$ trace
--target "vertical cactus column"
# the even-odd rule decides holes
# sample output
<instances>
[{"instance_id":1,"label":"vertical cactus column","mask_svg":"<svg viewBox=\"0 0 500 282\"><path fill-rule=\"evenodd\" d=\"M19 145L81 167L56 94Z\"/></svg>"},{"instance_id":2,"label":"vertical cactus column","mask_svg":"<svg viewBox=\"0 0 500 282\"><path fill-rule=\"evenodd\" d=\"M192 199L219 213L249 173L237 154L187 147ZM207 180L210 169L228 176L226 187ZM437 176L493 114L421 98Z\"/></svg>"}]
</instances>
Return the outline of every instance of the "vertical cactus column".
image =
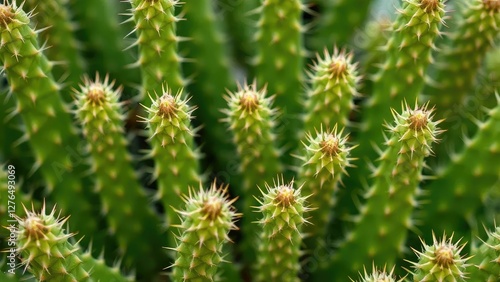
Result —
<instances>
[{"instance_id":1,"label":"vertical cactus column","mask_svg":"<svg viewBox=\"0 0 500 282\"><path fill-rule=\"evenodd\" d=\"M142 84L141 103L149 107L151 102L147 94L162 93L162 88L164 84L175 93L183 87L183 80L181 76L180 58L177 51L177 45L179 40L176 34L176 23L179 19L175 17L174 12L175 7L178 3L177 0L129 0L132 6L131 12L136 25L135 29L138 38L134 45L138 45L139 49L139 58L136 64L140 67L142 75Z\"/></svg>"},{"instance_id":2,"label":"vertical cactus column","mask_svg":"<svg viewBox=\"0 0 500 282\"><path fill-rule=\"evenodd\" d=\"M433 234L433 245L426 245L423 241L424 247L422 251L418 251L414 250L419 259L418 262L410 262L413 264L414 272L412 273L414 281L466 281L467 273L465 272L468 266L467 261L470 258L465 258L460 254L466 244L460 245L457 243L452 243L453 236L448 239L444 235L441 240L437 240Z\"/></svg>"},{"instance_id":3,"label":"vertical cactus column","mask_svg":"<svg viewBox=\"0 0 500 282\"><path fill-rule=\"evenodd\" d=\"M173 281L213 281L216 279L220 266L223 261L222 247L231 239L228 236L229 231L237 228L234 222L240 215L235 212L232 205L237 199L229 200L227 194L227 187L217 187L215 181L208 190L204 190L201 186L199 191L192 190L185 198L186 207L178 212L182 219L181 225L179 225L178 246L173 249L177 255L173 268Z\"/></svg>"},{"instance_id":4,"label":"vertical cactus column","mask_svg":"<svg viewBox=\"0 0 500 282\"><path fill-rule=\"evenodd\" d=\"M124 134L123 116L119 97L121 89L114 90L107 76L102 83L97 75L95 82L86 78L81 88L76 94L76 114L79 121L82 125L84 135L88 141L92 160L92 170L95 176L96 190L102 199L102 213L106 215L111 233L116 236L120 252L125 255L125 263L127 267L137 267L137 273L147 277L160 269L166 257L161 248L164 244L163 233L160 227L160 222L154 213L145 192L139 183L131 162L131 157L126 147L127 143ZM144 260L144 257L155 257L155 260ZM127 220L132 216L134 217L134 221Z\"/></svg>"},{"instance_id":5,"label":"vertical cactus column","mask_svg":"<svg viewBox=\"0 0 500 282\"><path fill-rule=\"evenodd\" d=\"M372 144L381 144L384 140L382 130L384 122L390 120L391 110L400 106L403 100L410 101L416 101L423 85L425 69L432 60L431 52L434 47L434 40L440 33L439 29L443 21L444 7L442 0L404 0L402 9L398 10L399 15L392 26L391 36L383 50L387 56L379 72L374 79L374 89L367 102L362 109L363 122L358 140L368 140L372 142L361 142L356 155L361 156L363 161L374 161L376 154ZM370 173L363 166L353 171L351 178L355 180Z\"/></svg>"},{"instance_id":6,"label":"vertical cactus column","mask_svg":"<svg viewBox=\"0 0 500 282\"><path fill-rule=\"evenodd\" d=\"M387 148L380 156L380 164L374 172L374 183L367 192L365 196L367 203L360 210L360 214L355 220L356 225L351 233L347 234L346 238L333 258L333 262L330 266L331 271L340 279L351 277L364 266L372 264L393 266L397 257L402 253L406 239L407 230L413 227L412 212L417 204L415 199L419 192L418 185L422 178L421 171L424 166L424 159L432 152L431 147L440 131L437 127L438 122L432 120L433 110L428 110L426 106L411 109L406 105L401 114L393 112L395 121L394 125L388 126L391 136L386 142Z\"/></svg>"},{"instance_id":7,"label":"vertical cactus column","mask_svg":"<svg viewBox=\"0 0 500 282\"><path fill-rule=\"evenodd\" d=\"M309 134L305 143L306 154L302 157L302 163L298 175L298 182L302 189L304 195L310 195L308 202L313 209L308 213L311 224L304 226L304 232L308 235L305 240L305 244L308 249L316 249L323 245L323 241L327 226L331 216L331 211L335 203L334 194L338 188L339 183L342 177L346 172L346 167L350 166L351 158L349 158L351 148L346 144L347 140L347 136L345 136L335 128L330 131L324 131L322 128L314 134Z\"/></svg>"},{"instance_id":8,"label":"vertical cactus column","mask_svg":"<svg viewBox=\"0 0 500 282\"><path fill-rule=\"evenodd\" d=\"M254 273L255 277L255 281L299 281L298 274L300 269L299 258L301 253L300 248L303 236L302 229L303 224L307 222L306 218L306 214L309 210L305 202L308 195L302 195L301 187L295 188L293 182L285 184L281 178L281 182L278 178L272 187L266 184L266 190L262 192L262 196L257 207L258 212L262 213L262 217L258 222L260 228L257 255L257 262Z\"/></svg>"},{"instance_id":9,"label":"vertical cactus column","mask_svg":"<svg viewBox=\"0 0 500 282\"><path fill-rule=\"evenodd\" d=\"M263 0L260 9L261 17L258 24L257 37L257 54L255 58L257 79L260 85L266 85L270 95L276 95L276 107L281 113L279 124L283 130L279 140L280 145L286 145L288 149L295 149L298 143L301 125L300 119L302 110L301 101L303 85L303 57L304 53L302 36L303 28L301 24L303 6L300 0ZM286 152L280 157L287 162L292 159Z\"/></svg>"},{"instance_id":10,"label":"vertical cactus column","mask_svg":"<svg viewBox=\"0 0 500 282\"><path fill-rule=\"evenodd\" d=\"M0 60L3 65L3 69L7 77L11 92L17 101L15 112L22 117L26 130L23 140L28 140L35 156L33 171L39 169L44 178L45 184L51 198L60 205L64 214L70 214L74 220L72 230L86 236L84 240L85 244L89 242L97 229L97 221L87 219L95 217L90 202L97 203L91 196L89 191L84 191L81 182L84 157L78 150L80 144L70 114L59 93L60 86L55 82L51 73L51 65L43 54L41 49L37 42L37 34L30 26L30 17L14 4L10 5L0 4Z\"/></svg>"},{"instance_id":11,"label":"vertical cactus column","mask_svg":"<svg viewBox=\"0 0 500 282\"><path fill-rule=\"evenodd\" d=\"M190 124L194 108L187 105L187 99L182 98L181 92L174 96L168 91L164 91L162 96L152 99L151 107L146 108L148 116L143 118L149 129L149 142L152 148L148 156L152 158L155 162L155 167L153 176L158 182L158 190L155 198L162 201L166 214L166 222L171 226L180 224L180 218L173 212L172 208L179 210L183 207L183 201L182 196L188 193L190 187L193 188L198 186L200 182L199 154L195 148L194 137L196 130L192 129Z\"/></svg>"}]
</instances>

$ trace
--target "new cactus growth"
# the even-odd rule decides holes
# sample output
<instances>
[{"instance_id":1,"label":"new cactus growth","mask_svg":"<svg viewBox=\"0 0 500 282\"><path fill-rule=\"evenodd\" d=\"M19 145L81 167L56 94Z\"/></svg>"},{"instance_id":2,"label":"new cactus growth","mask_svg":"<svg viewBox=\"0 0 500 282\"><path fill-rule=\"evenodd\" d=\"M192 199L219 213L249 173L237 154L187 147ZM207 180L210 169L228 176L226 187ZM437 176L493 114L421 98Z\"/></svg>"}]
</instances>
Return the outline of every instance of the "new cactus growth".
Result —
<instances>
[{"instance_id":1,"label":"new cactus growth","mask_svg":"<svg viewBox=\"0 0 500 282\"><path fill-rule=\"evenodd\" d=\"M224 262L222 250L225 243L231 241L228 235L229 231L236 229L235 221L240 215L236 213L232 205L237 199L228 200L227 186L223 186L217 187L217 183L213 182L209 190L205 190L201 186L199 191L191 190L188 195L184 195L185 204L185 208L177 211L182 218L182 222L178 227L180 232L177 237L178 245L173 249L176 253L176 259L173 265L173 272L172 276L175 281L214 281L219 273L220 267L219 265Z\"/></svg>"},{"instance_id":2,"label":"new cactus growth","mask_svg":"<svg viewBox=\"0 0 500 282\"><path fill-rule=\"evenodd\" d=\"M396 279L394 275L394 268L392 268L390 272L387 272L385 266L383 269L379 269L374 266L371 268L373 268L372 272L368 273L365 267L364 271L364 275L360 274L361 278L360 280L355 280L359 282L400 282L404 281L403 279L399 280ZM351 281L355 281L351 279Z\"/></svg>"},{"instance_id":3,"label":"new cactus growth","mask_svg":"<svg viewBox=\"0 0 500 282\"><path fill-rule=\"evenodd\" d=\"M306 203L307 196L302 195L301 187L294 187L294 182L286 183L278 178L272 186L266 185L265 191L261 191L262 196L259 200L259 204L256 208L259 213L262 213L262 218L257 222L260 226L257 255L257 263L255 269L255 281L275 281L279 280L288 281L299 281L298 274L300 269L299 258L301 254L300 249L303 234L301 230L303 225L307 222L306 218L309 208Z\"/></svg>"}]
</instances>

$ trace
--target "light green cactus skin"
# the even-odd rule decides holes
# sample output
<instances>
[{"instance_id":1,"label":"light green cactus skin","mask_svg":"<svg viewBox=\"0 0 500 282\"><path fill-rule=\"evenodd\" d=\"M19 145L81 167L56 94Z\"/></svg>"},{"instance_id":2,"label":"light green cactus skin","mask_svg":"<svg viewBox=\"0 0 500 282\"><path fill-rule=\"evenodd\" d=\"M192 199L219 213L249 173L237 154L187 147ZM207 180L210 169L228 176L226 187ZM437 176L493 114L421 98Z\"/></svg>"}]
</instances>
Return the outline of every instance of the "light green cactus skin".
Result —
<instances>
[{"instance_id":1,"label":"light green cactus skin","mask_svg":"<svg viewBox=\"0 0 500 282\"><path fill-rule=\"evenodd\" d=\"M487 231L488 239L481 244L477 249L473 249L470 261L470 267L467 269L469 274L467 276L472 277L478 281L492 282L500 280L500 228L498 227L493 231Z\"/></svg>"},{"instance_id":2,"label":"light green cactus skin","mask_svg":"<svg viewBox=\"0 0 500 282\"><path fill-rule=\"evenodd\" d=\"M347 44L357 29L361 27L363 23L366 19L370 10L372 0L351 1L347 0L338 0L334 1L330 0L321 0L317 3L319 4L321 13L318 20L317 26L312 30L309 41L312 49L318 51L319 51L326 47L330 47L334 44L338 46L343 46Z\"/></svg>"},{"instance_id":3,"label":"light green cactus skin","mask_svg":"<svg viewBox=\"0 0 500 282\"><path fill-rule=\"evenodd\" d=\"M68 8L68 0L49 0L44 1L30 0L25 2L24 10L34 10L34 20L39 28L47 28L38 35L42 42L46 42L48 48L44 52L48 59L57 63L51 71L56 79L62 79L67 90L63 92L63 97L66 102L71 102L70 88L77 86L84 72L85 65L82 57L79 51L80 47L73 34L75 33L75 25L71 23Z\"/></svg>"},{"instance_id":4,"label":"light green cactus skin","mask_svg":"<svg viewBox=\"0 0 500 282\"><path fill-rule=\"evenodd\" d=\"M355 280L358 282L403 282L404 278L403 277L400 281L396 279L394 273L394 268L392 268L390 272L387 272L385 267L382 269L378 269L374 266L373 265L373 269L369 274L364 268L364 275L359 274L361 276L359 280ZM355 281L351 279L351 281L355 282Z\"/></svg>"},{"instance_id":5,"label":"light green cactus skin","mask_svg":"<svg viewBox=\"0 0 500 282\"><path fill-rule=\"evenodd\" d=\"M448 238L447 240L445 235L439 242L433 234L433 245L426 245L423 241L423 251L418 251L414 250L418 258L418 262L411 262L414 269L415 269L412 274L414 282L440 281L447 282L460 282L467 281L468 274L465 272L468 266L467 260L470 258L462 256L461 253L465 245L458 245L458 242L454 244L452 242L453 237ZM480 281L478 280L469 280L472 281Z\"/></svg>"},{"instance_id":6,"label":"light green cactus skin","mask_svg":"<svg viewBox=\"0 0 500 282\"><path fill-rule=\"evenodd\" d=\"M176 34L176 23L179 19L175 17L174 13L175 7L179 3L175 0L160 0L156 1L144 0L130 0L134 20L136 24L137 40L134 44L139 46L139 58L136 64L140 67L142 75L142 90L140 102L148 107L151 102L148 96L157 93L162 93L162 87L165 85L175 93L181 89L184 85L183 79L181 75L181 59L177 51L177 47L179 39Z\"/></svg>"},{"instance_id":7,"label":"light green cactus skin","mask_svg":"<svg viewBox=\"0 0 500 282\"><path fill-rule=\"evenodd\" d=\"M332 215L331 211L335 204L335 194L342 177L346 172L346 168L352 160L349 156L351 147L346 144L348 138L341 132L337 132L337 127L328 132L322 129L314 134L309 134L305 143L305 154L301 159L301 167L298 174L298 184L303 187L301 192L305 195L311 195L308 199L308 203L313 209L308 214L310 223L304 227L304 232L308 235L305 241L305 245L310 249L318 248L323 245L322 242L327 230L326 228Z\"/></svg>"},{"instance_id":8,"label":"light green cactus skin","mask_svg":"<svg viewBox=\"0 0 500 282\"><path fill-rule=\"evenodd\" d=\"M226 89L234 90L234 80L230 72L229 57L227 56L226 39L222 31L221 20L214 11L210 0L193 0L184 2L182 6L183 20L178 23L178 35L189 38L189 40L180 43L179 47L184 56L195 62L187 62L183 65L184 75L194 80L187 88L192 97L192 103L198 105L197 116L202 123L200 134L203 138L204 147L211 150L208 158L215 158L218 162L215 169L223 170L228 162L234 159L234 146L232 146L231 138L227 138L227 129L219 120L224 117L220 111L226 104L223 97Z\"/></svg>"},{"instance_id":9,"label":"light green cactus skin","mask_svg":"<svg viewBox=\"0 0 500 282\"><path fill-rule=\"evenodd\" d=\"M131 162L131 157L126 147L127 142L124 135L123 120L121 105L118 101L121 89L114 90L107 77L102 82L97 76L95 82L87 78L81 88L76 94L76 115L83 128L83 133L89 144L89 149L92 159L92 171L94 172L96 189L102 201L102 213L107 215L107 220L111 233L116 236L121 253L125 255L125 264L129 267L137 267L138 273L147 276L161 268L163 261L166 257L158 243L164 242L160 222L149 205L149 201L138 180ZM154 261L142 259L149 256L155 257ZM136 220L132 222L127 219L133 215Z\"/></svg>"},{"instance_id":10,"label":"light green cactus skin","mask_svg":"<svg viewBox=\"0 0 500 282\"><path fill-rule=\"evenodd\" d=\"M276 111L271 108L272 98L267 97L266 89L257 90L257 86L256 83L239 87L238 91L234 93L230 93L226 98L228 103L228 108L223 111L228 116L225 120L234 136L234 140L240 160L239 170L242 175L242 193L246 196L243 200L243 211L246 216L243 219L246 241L251 253L256 226L252 223L258 219L258 215L252 212L252 207L258 203L255 197L259 196L259 192L258 187L264 187L265 182L270 182L275 176L281 172L282 166L279 160L280 153L276 147L275 125Z\"/></svg>"},{"instance_id":11,"label":"light green cactus skin","mask_svg":"<svg viewBox=\"0 0 500 282\"><path fill-rule=\"evenodd\" d=\"M421 171L424 165L424 160L431 152L431 147L440 131L437 127L438 122L432 121L432 111L424 107L416 107L412 109L407 106L401 114L393 112L395 123L389 127L391 136L386 143L387 149L380 155L380 164L374 172L374 183L367 192L365 196L367 201L360 211L360 215L355 219L356 224L352 233L346 235L346 240L339 248L329 268L339 279L346 279L355 275L362 267L371 264L393 266L397 257L404 251L407 230L413 226L412 219L412 213L416 205L415 198L419 193L418 184L422 178Z\"/></svg>"},{"instance_id":12,"label":"light green cactus skin","mask_svg":"<svg viewBox=\"0 0 500 282\"><path fill-rule=\"evenodd\" d=\"M466 142L465 149L451 157L451 163L443 169L438 171L436 179L426 187L428 203L423 207L421 220L427 223L421 227L423 234L429 234L431 230L438 232L446 231L449 235L453 232L458 236L467 236L471 234L461 234L460 229L466 219L469 223L474 222L473 215L481 206L486 195L500 183L500 164L498 160L500 156L500 99L497 95L497 106L488 111L489 118L485 121L478 123L478 131L474 137ZM440 217L439 221L431 220Z\"/></svg>"},{"instance_id":13,"label":"light green cactus skin","mask_svg":"<svg viewBox=\"0 0 500 282\"><path fill-rule=\"evenodd\" d=\"M439 117L446 117L447 132L443 137L443 143L437 147L436 152L445 156L451 147L455 150L462 148L463 143L461 139L464 129L468 129L469 133L476 129L474 123L470 122L468 114L480 112L478 93L472 93L475 84L478 71L488 51L494 47L494 42L499 32L500 20L500 7L496 0L488 4L490 0L472 0L464 4L465 8L461 9L461 18L457 21L458 28L451 34L449 42L442 46L442 50L436 57L436 70L423 93L430 96L431 103L441 110ZM467 100L471 101L470 105Z\"/></svg>"},{"instance_id":14,"label":"light green cactus skin","mask_svg":"<svg viewBox=\"0 0 500 282\"><path fill-rule=\"evenodd\" d=\"M357 74L356 65L352 63L352 54L347 54L343 51L335 50L331 56L325 48L323 59L317 54L317 61L313 67L310 76L312 86L308 93L308 98L306 104L306 112L304 124L304 132L313 132L319 129L320 125L330 129L336 126L339 128L345 128L348 124L349 115L354 107L353 98L358 95L357 90L360 78Z\"/></svg>"},{"instance_id":15,"label":"light green cactus skin","mask_svg":"<svg viewBox=\"0 0 500 282\"><path fill-rule=\"evenodd\" d=\"M301 19L303 7L300 0L265 0L261 3L257 34L256 33L257 53L255 58L257 80L260 86L267 85L268 92L272 95L276 95L275 104L281 113L280 124L283 131L279 138L280 145L296 146L300 137L300 132L296 129L302 127L301 122L302 103L301 99L303 86L303 54L304 56ZM288 153L280 155L286 163L291 159Z\"/></svg>"},{"instance_id":16,"label":"light green cactus skin","mask_svg":"<svg viewBox=\"0 0 500 282\"><path fill-rule=\"evenodd\" d=\"M370 140L370 142L360 142L359 147L356 151L358 156L361 156L363 161L367 160L371 161L375 159L376 153L373 149L373 144L381 144L383 140L383 123L390 120L391 109L399 108L404 99L409 102L416 101L424 82L424 73L427 66L432 60L431 52L434 47L434 40L440 33L439 29L443 20L444 6L441 0L437 2L433 0L405 0L397 18L392 27L391 35L384 49L387 57L381 69L374 79L374 87L373 92L361 111L363 120L358 140ZM369 173L364 167L349 172L354 180Z\"/></svg>"},{"instance_id":17,"label":"light green cactus skin","mask_svg":"<svg viewBox=\"0 0 500 282\"><path fill-rule=\"evenodd\" d=\"M228 200L227 195L227 187L217 187L214 181L209 190L203 190L202 186L198 192L191 191L185 199L186 204L185 208L177 212L182 218L182 223L179 227L180 233L178 236L178 245L175 249L177 257L173 266L173 281L212 281L216 280L220 265L223 261L223 246L230 240L228 236L229 231L236 228L235 221L240 215L235 212L232 205L236 199Z\"/></svg>"},{"instance_id":18,"label":"light green cactus skin","mask_svg":"<svg viewBox=\"0 0 500 282\"><path fill-rule=\"evenodd\" d=\"M51 74L51 65L43 54L37 42L37 35L29 25L30 19L21 9L14 6L0 5L0 60L7 75L11 91L17 102L15 113L21 116L26 127L24 139L29 141L35 157L33 170L40 169L44 179L47 190L51 193L51 198L58 202L65 214L70 214L74 220L73 230L77 230L83 234L94 234L97 228L97 221L87 219L94 217L90 201L97 203L89 191L82 190L81 176L79 172L83 169L81 152L76 151L82 143L78 142L70 114L59 93L60 86L55 82ZM90 238L86 238L83 242L88 243Z\"/></svg>"},{"instance_id":19,"label":"light green cactus skin","mask_svg":"<svg viewBox=\"0 0 500 282\"><path fill-rule=\"evenodd\" d=\"M260 228L257 246L257 263L255 266L254 276L255 281L300 281L298 277L300 266L299 261L300 253L300 247L303 235L301 230L303 225L307 222L305 218L309 209L306 205L306 200L307 196L303 196L301 187L295 188L293 182L286 184L278 179L272 187L266 184L266 189L260 193L263 193L256 210L263 215L258 222Z\"/></svg>"},{"instance_id":20,"label":"light green cactus skin","mask_svg":"<svg viewBox=\"0 0 500 282\"><path fill-rule=\"evenodd\" d=\"M169 92L164 92L161 97L153 99L151 107L146 109L148 117L144 119L149 129L149 142L152 148L148 156L152 158L155 162L155 168L153 176L158 182L158 190L155 198L162 201L166 214L166 221L170 225L179 225L181 222L179 217L173 212L172 208L179 210L183 207L183 203L182 195L187 194L189 188L197 187L201 181L199 163L199 154L195 148L194 137L196 131L190 125L194 108L188 106L187 99L182 98L183 94L179 92L175 97Z\"/></svg>"},{"instance_id":21,"label":"light green cactus skin","mask_svg":"<svg viewBox=\"0 0 500 282\"><path fill-rule=\"evenodd\" d=\"M39 215L33 211L25 210L27 216L24 219L18 218L19 226L17 244L18 242L18 251L22 259L22 264L35 276L38 281L52 281L56 282L77 281L113 281L117 282L126 281L131 281L122 277L117 269L109 269L102 261L98 262L88 255L84 256L79 246L69 241L73 234L68 234L63 228L68 218L61 219L55 216L55 208L47 215L44 205Z\"/></svg>"}]
</instances>

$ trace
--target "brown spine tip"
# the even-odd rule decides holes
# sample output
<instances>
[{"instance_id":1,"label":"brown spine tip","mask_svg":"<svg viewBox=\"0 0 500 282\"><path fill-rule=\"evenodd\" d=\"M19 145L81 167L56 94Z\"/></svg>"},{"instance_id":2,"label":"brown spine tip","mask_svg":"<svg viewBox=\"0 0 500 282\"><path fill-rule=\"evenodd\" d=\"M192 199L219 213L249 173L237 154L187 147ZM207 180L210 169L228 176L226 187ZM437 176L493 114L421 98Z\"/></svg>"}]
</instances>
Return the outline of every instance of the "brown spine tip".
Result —
<instances>
[{"instance_id":1,"label":"brown spine tip","mask_svg":"<svg viewBox=\"0 0 500 282\"><path fill-rule=\"evenodd\" d=\"M320 142L321 150L324 153L332 156L337 154L339 149L339 141L337 137L332 134L329 134Z\"/></svg>"},{"instance_id":2,"label":"brown spine tip","mask_svg":"<svg viewBox=\"0 0 500 282\"><path fill-rule=\"evenodd\" d=\"M219 198L215 196L210 196L205 202L203 208L203 212L207 217L209 220L213 221L219 217L222 212L223 203L222 199Z\"/></svg>"},{"instance_id":3,"label":"brown spine tip","mask_svg":"<svg viewBox=\"0 0 500 282\"><path fill-rule=\"evenodd\" d=\"M421 8L427 13L433 12L439 9L440 4L440 0L421 0Z\"/></svg>"},{"instance_id":4,"label":"brown spine tip","mask_svg":"<svg viewBox=\"0 0 500 282\"><path fill-rule=\"evenodd\" d=\"M87 92L87 98L92 102L96 104L101 104L105 99L105 91L102 85L95 83L90 86L88 91Z\"/></svg>"},{"instance_id":5,"label":"brown spine tip","mask_svg":"<svg viewBox=\"0 0 500 282\"><path fill-rule=\"evenodd\" d=\"M6 5L0 4L0 25L4 26L5 27L10 23L12 22L15 16L15 13L13 9L10 5Z\"/></svg>"},{"instance_id":6,"label":"brown spine tip","mask_svg":"<svg viewBox=\"0 0 500 282\"><path fill-rule=\"evenodd\" d=\"M422 110L416 110L411 114L409 118L410 128L414 130L421 130L427 126L428 122L428 116L426 112Z\"/></svg>"},{"instance_id":7,"label":"brown spine tip","mask_svg":"<svg viewBox=\"0 0 500 282\"><path fill-rule=\"evenodd\" d=\"M44 237L44 235L47 231L47 228L41 218L36 215L32 214L30 214L24 221L23 225L25 230L25 234L27 237L34 238L37 240L40 238Z\"/></svg>"},{"instance_id":8,"label":"brown spine tip","mask_svg":"<svg viewBox=\"0 0 500 282\"><path fill-rule=\"evenodd\" d=\"M486 9L491 10L497 12L500 10L500 0L483 0L483 4Z\"/></svg>"},{"instance_id":9,"label":"brown spine tip","mask_svg":"<svg viewBox=\"0 0 500 282\"><path fill-rule=\"evenodd\" d=\"M444 268L449 268L455 262L454 257L454 247L450 245L446 244L445 244L436 248L435 253L434 251L435 259L436 263L440 266Z\"/></svg>"},{"instance_id":10,"label":"brown spine tip","mask_svg":"<svg viewBox=\"0 0 500 282\"><path fill-rule=\"evenodd\" d=\"M244 91L243 95L240 98L239 104L246 110L251 111L257 109L259 105L259 99L258 95L255 91L250 90Z\"/></svg>"},{"instance_id":11,"label":"brown spine tip","mask_svg":"<svg viewBox=\"0 0 500 282\"><path fill-rule=\"evenodd\" d=\"M172 95L168 94L165 94L159 98L159 104L158 111L159 115L163 116L164 117L170 117L175 114L175 113L177 109L177 105L175 99Z\"/></svg>"},{"instance_id":12,"label":"brown spine tip","mask_svg":"<svg viewBox=\"0 0 500 282\"><path fill-rule=\"evenodd\" d=\"M284 207L288 207L293 204L295 203L294 189L289 186L285 185L280 185L282 186L279 186L275 200L275 202Z\"/></svg>"},{"instance_id":13,"label":"brown spine tip","mask_svg":"<svg viewBox=\"0 0 500 282\"><path fill-rule=\"evenodd\" d=\"M343 56L339 56L341 57L333 58L333 59L329 67L329 70L332 76L335 77L339 77L345 74L347 71L348 64Z\"/></svg>"}]
</instances>

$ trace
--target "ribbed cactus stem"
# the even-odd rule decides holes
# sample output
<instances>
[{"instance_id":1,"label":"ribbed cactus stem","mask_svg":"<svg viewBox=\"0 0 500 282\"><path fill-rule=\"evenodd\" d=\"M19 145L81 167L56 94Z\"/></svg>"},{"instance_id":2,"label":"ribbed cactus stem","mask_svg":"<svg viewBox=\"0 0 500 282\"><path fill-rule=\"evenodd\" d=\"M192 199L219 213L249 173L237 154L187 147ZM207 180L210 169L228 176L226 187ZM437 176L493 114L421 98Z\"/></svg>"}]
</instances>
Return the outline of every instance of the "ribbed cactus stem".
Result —
<instances>
[{"instance_id":1,"label":"ribbed cactus stem","mask_svg":"<svg viewBox=\"0 0 500 282\"><path fill-rule=\"evenodd\" d=\"M302 226L307 222L305 218L306 214L309 210L305 203L307 196L302 195L301 187L295 188L293 182L288 183L284 183L283 179L277 179L273 186L266 185L265 191L262 191L262 196L259 200L258 211L262 216L258 223L260 228L257 246L257 262L254 273L255 277L255 281L299 281L298 274L300 269L299 258L301 254L300 247L303 235L302 230Z\"/></svg>"},{"instance_id":2,"label":"ribbed cactus stem","mask_svg":"<svg viewBox=\"0 0 500 282\"><path fill-rule=\"evenodd\" d=\"M331 130L324 130L322 128L314 134L307 134L307 140L304 144L305 148L305 155L301 157L301 165L298 176L298 182L302 189L304 195L310 195L308 202L314 209L309 212L310 220L311 224L304 226L304 232L308 235L305 240L306 246L310 249L315 249L322 245L328 223L332 214L331 212L335 204L335 193L341 181L342 176L346 174L346 167L351 165L352 158L349 157L352 147L346 144L348 137L344 135L342 129L339 133L336 126Z\"/></svg>"},{"instance_id":3,"label":"ribbed cactus stem","mask_svg":"<svg viewBox=\"0 0 500 282\"><path fill-rule=\"evenodd\" d=\"M161 97L152 98L151 106L146 109L148 116L143 118L149 129L149 142L152 148L148 156L154 159L155 165L153 176L158 182L158 190L155 198L162 201L166 214L166 219L169 225L177 225L181 223L179 218L170 207L177 209L181 209L183 205L182 195L188 194L189 188L197 187L201 180L199 162L200 155L195 147L194 137L197 130L192 128L191 124L192 114L195 109L187 104L188 99L184 99L181 91L174 95L169 90L163 89Z\"/></svg>"},{"instance_id":4,"label":"ribbed cactus stem","mask_svg":"<svg viewBox=\"0 0 500 282\"><path fill-rule=\"evenodd\" d=\"M360 279L356 280L356 282L403 282L404 278L400 279L402 280L397 280L394 274L395 267L394 269L394 267L388 272L385 267L381 269L376 268L378 267L372 266L372 270L371 272L367 272L366 268L364 268L364 274L360 274ZM353 282L355 282L355 280L349 279Z\"/></svg>"},{"instance_id":5,"label":"ribbed cactus stem","mask_svg":"<svg viewBox=\"0 0 500 282\"><path fill-rule=\"evenodd\" d=\"M173 265L173 277L174 281L215 281L220 268L220 264L224 262L222 250L224 245L231 240L228 236L230 230L236 229L235 220L241 215L236 213L232 205L237 199L228 200L227 186L218 187L214 181L209 190L204 190L201 186L199 191L191 190L185 198L185 208L177 210L183 221L179 227L178 243L177 247L172 249L176 252L176 259Z\"/></svg>"},{"instance_id":6,"label":"ribbed cactus stem","mask_svg":"<svg viewBox=\"0 0 500 282\"><path fill-rule=\"evenodd\" d=\"M467 281L468 274L465 271L468 266L467 262L468 258L462 256L461 253L466 244L459 245L459 242L453 243L453 236L447 239L445 235L439 241L433 233L433 245L427 245L423 242L423 250L421 251L414 250L414 251L418 257L418 262L411 262L414 269L415 269L412 274L414 281L452 281L450 282Z\"/></svg>"},{"instance_id":7,"label":"ribbed cactus stem","mask_svg":"<svg viewBox=\"0 0 500 282\"><path fill-rule=\"evenodd\" d=\"M369 264L393 266L397 257L403 252L407 231L414 226L412 215L413 211L417 204L415 197L419 194L419 183L422 178L421 172L424 166L424 158L431 154L431 145L437 141L437 135L441 132L437 127L439 121L432 121L433 109L428 109L426 105L419 107L411 108L405 105L401 114L393 110L394 124L388 127L391 136L386 142L387 149L381 153L379 166L374 171L374 182L365 195L367 202L360 210L360 215L355 218L356 224L352 232L346 235L346 239L334 257L331 269L342 279L352 276L362 267Z\"/></svg>"},{"instance_id":8,"label":"ribbed cactus stem","mask_svg":"<svg viewBox=\"0 0 500 282\"><path fill-rule=\"evenodd\" d=\"M498 281L500 274L500 227L496 227L494 231L487 231L488 239L482 242L479 247L473 250L471 255L470 264L471 265L468 269L470 274L467 276L472 277L478 281L482 281L489 282Z\"/></svg>"},{"instance_id":9,"label":"ribbed cactus stem","mask_svg":"<svg viewBox=\"0 0 500 282\"><path fill-rule=\"evenodd\" d=\"M136 63L141 68L142 78L142 85L141 100L142 104L149 106L151 102L147 94L162 93L162 87L165 85L175 93L181 89L184 83L181 74L180 57L177 51L177 46L179 39L176 34L176 22L180 20L174 14L175 7L180 3L176 0L129 0L132 6L131 12L136 25L135 30L137 33L137 41L132 45L138 45L139 49L139 57Z\"/></svg>"}]
</instances>

